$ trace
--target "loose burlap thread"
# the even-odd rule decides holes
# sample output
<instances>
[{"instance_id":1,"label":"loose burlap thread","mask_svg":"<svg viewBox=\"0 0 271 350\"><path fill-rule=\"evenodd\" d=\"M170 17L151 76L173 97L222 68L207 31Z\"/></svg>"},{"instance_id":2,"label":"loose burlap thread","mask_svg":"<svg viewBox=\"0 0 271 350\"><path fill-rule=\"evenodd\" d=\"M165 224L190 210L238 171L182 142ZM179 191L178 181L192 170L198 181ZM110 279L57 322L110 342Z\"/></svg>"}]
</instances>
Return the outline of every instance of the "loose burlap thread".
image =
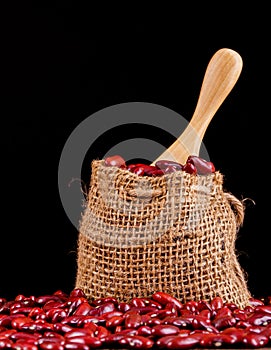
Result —
<instances>
[{"instance_id":1,"label":"loose burlap thread","mask_svg":"<svg viewBox=\"0 0 271 350\"><path fill-rule=\"evenodd\" d=\"M223 190L223 176L219 171L205 176L193 175L180 171L157 177L138 176L124 169L106 166L103 160L94 160L91 165L92 169L89 191L79 227L77 254L77 264L76 287L82 289L89 299L113 296L122 301L128 301L134 297L150 297L155 291L163 291L176 297L183 302L191 300L204 300L209 301L216 296L221 296L224 302L234 303L240 307L246 307L251 296L247 286L246 275L238 261L235 245L238 231L244 221L244 204L231 194Z\"/></svg>"}]
</instances>

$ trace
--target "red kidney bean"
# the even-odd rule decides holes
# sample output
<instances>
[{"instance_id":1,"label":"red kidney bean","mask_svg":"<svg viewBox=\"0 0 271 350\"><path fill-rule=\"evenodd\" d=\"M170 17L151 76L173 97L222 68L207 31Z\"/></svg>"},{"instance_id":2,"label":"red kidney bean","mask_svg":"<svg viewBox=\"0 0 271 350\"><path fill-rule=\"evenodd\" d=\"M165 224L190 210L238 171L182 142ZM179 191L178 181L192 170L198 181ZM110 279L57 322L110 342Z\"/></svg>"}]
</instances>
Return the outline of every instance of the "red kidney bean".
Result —
<instances>
[{"instance_id":1,"label":"red kidney bean","mask_svg":"<svg viewBox=\"0 0 271 350\"><path fill-rule=\"evenodd\" d=\"M55 312L51 313L51 323L55 323L60 322L65 319L66 316L67 318L67 312L66 314L65 310L59 309L55 309Z\"/></svg>"},{"instance_id":2,"label":"red kidney bean","mask_svg":"<svg viewBox=\"0 0 271 350\"><path fill-rule=\"evenodd\" d=\"M266 328L266 326L249 326L251 327L247 327L247 331L249 332L258 333L262 333Z\"/></svg>"},{"instance_id":3,"label":"red kidney bean","mask_svg":"<svg viewBox=\"0 0 271 350\"><path fill-rule=\"evenodd\" d=\"M182 309L183 308L183 304L176 298L171 295L164 292L155 292L152 296L153 299L162 305L165 305L169 303L173 303L177 308L178 311Z\"/></svg>"},{"instance_id":4,"label":"red kidney bean","mask_svg":"<svg viewBox=\"0 0 271 350\"><path fill-rule=\"evenodd\" d=\"M76 297L74 298L82 297L86 299L87 299L87 297L83 290L80 288L74 288L70 293L68 297L68 298L72 298ZM53 293L58 295L60 293L62 296L63 294L63 292L61 291L56 292L58 293ZM64 295L65 296L66 296L65 292Z\"/></svg>"},{"instance_id":5,"label":"red kidney bean","mask_svg":"<svg viewBox=\"0 0 271 350\"><path fill-rule=\"evenodd\" d=\"M37 341L39 337L41 337L41 335L36 333L35 334L27 332L22 331L18 331L16 332L11 334L9 338L14 342L20 339L28 340L29 339Z\"/></svg>"},{"instance_id":6,"label":"red kidney bean","mask_svg":"<svg viewBox=\"0 0 271 350\"><path fill-rule=\"evenodd\" d=\"M73 324L71 319L71 321L70 324L78 327L81 327L90 323L93 323L99 325L104 324L106 321L104 317L102 316L90 316L86 315L88 316L80 316L80 318ZM62 323L65 323L67 319L67 318L63 320Z\"/></svg>"},{"instance_id":7,"label":"red kidney bean","mask_svg":"<svg viewBox=\"0 0 271 350\"><path fill-rule=\"evenodd\" d=\"M99 307L95 307L88 312L88 316L99 316Z\"/></svg>"},{"instance_id":8,"label":"red kidney bean","mask_svg":"<svg viewBox=\"0 0 271 350\"><path fill-rule=\"evenodd\" d=\"M169 316L171 317L166 317L163 321L164 324L170 324L174 325L178 327L186 327L192 324L193 318L194 317L189 318L185 317L174 317Z\"/></svg>"},{"instance_id":9,"label":"red kidney bean","mask_svg":"<svg viewBox=\"0 0 271 350\"><path fill-rule=\"evenodd\" d=\"M64 336L54 331L48 331L44 332L43 336L47 338L59 338L59 339L64 341L65 340Z\"/></svg>"},{"instance_id":10,"label":"red kidney bean","mask_svg":"<svg viewBox=\"0 0 271 350\"><path fill-rule=\"evenodd\" d=\"M48 343L46 342L51 342L52 344L56 343L59 344L64 345L66 341L64 337L60 338L61 337L56 337L52 336L48 337L43 336L41 337L37 340L38 345L40 345L44 343L44 342Z\"/></svg>"},{"instance_id":11,"label":"red kidney bean","mask_svg":"<svg viewBox=\"0 0 271 350\"><path fill-rule=\"evenodd\" d=\"M221 308L217 310L216 315L214 319L216 319L226 317L231 317L232 315L232 311L227 307L226 306L222 306Z\"/></svg>"},{"instance_id":12,"label":"red kidney bean","mask_svg":"<svg viewBox=\"0 0 271 350\"><path fill-rule=\"evenodd\" d=\"M124 314L125 317L130 314L133 313L137 313L141 315L149 314L152 317L151 315L157 315L159 310L157 308L149 306L145 306L143 307L133 307Z\"/></svg>"},{"instance_id":13,"label":"red kidney bean","mask_svg":"<svg viewBox=\"0 0 271 350\"><path fill-rule=\"evenodd\" d=\"M179 314L181 315L179 316L186 317L193 317L194 315L191 311L184 308L181 310L180 310Z\"/></svg>"},{"instance_id":14,"label":"red kidney bean","mask_svg":"<svg viewBox=\"0 0 271 350\"><path fill-rule=\"evenodd\" d=\"M191 313L195 313L198 309L198 302L194 301L190 301L186 302L183 306L183 309L189 310Z\"/></svg>"},{"instance_id":15,"label":"red kidney bean","mask_svg":"<svg viewBox=\"0 0 271 350\"><path fill-rule=\"evenodd\" d=\"M223 345L228 345L235 344L235 339L229 335L220 333L221 334L204 334L199 342L199 345L204 348L205 347L215 347L215 348L219 347Z\"/></svg>"},{"instance_id":16,"label":"red kidney bean","mask_svg":"<svg viewBox=\"0 0 271 350\"><path fill-rule=\"evenodd\" d=\"M225 334L230 336L235 340L235 344L237 343L241 343L244 336L244 331L242 329L235 327L230 327L223 329L221 332L221 334Z\"/></svg>"},{"instance_id":17,"label":"red kidney bean","mask_svg":"<svg viewBox=\"0 0 271 350\"><path fill-rule=\"evenodd\" d=\"M124 335L138 335L138 329L132 328L123 328L119 330L118 329L118 333L117 331L116 333Z\"/></svg>"},{"instance_id":18,"label":"red kidney bean","mask_svg":"<svg viewBox=\"0 0 271 350\"><path fill-rule=\"evenodd\" d=\"M62 323L67 324L73 326L79 326L77 325L81 322L79 321L83 322L83 320L89 316L71 315L73 316L67 316L64 320L63 318Z\"/></svg>"},{"instance_id":19,"label":"red kidney bean","mask_svg":"<svg viewBox=\"0 0 271 350\"><path fill-rule=\"evenodd\" d=\"M256 298L251 298L253 297L249 298L249 304L253 307L259 306L263 306L264 304L265 303L261 300Z\"/></svg>"},{"instance_id":20,"label":"red kidney bean","mask_svg":"<svg viewBox=\"0 0 271 350\"><path fill-rule=\"evenodd\" d=\"M11 347L14 349L19 350L38 350L38 346L34 344L28 343L30 342L24 341L26 342L16 342L15 346Z\"/></svg>"},{"instance_id":21,"label":"red kidney bean","mask_svg":"<svg viewBox=\"0 0 271 350\"><path fill-rule=\"evenodd\" d=\"M144 299L135 297L131 299L130 304L133 307L139 308L143 308L147 306L146 305Z\"/></svg>"},{"instance_id":22,"label":"red kidney bean","mask_svg":"<svg viewBox=\"0 0 271 350\"><path fill-rule=\"evenodd\" d=\"M94 308L87 303L88 302L84 302L78 306L74 313L74 315L88 315L89 313L89 312Z\"/></svg>"},{"instance_id":23,"label":"red kidney bean","mask_svg":"<svg viewBox=\"0 0 271 350\"><path fill-rule=\"evenodd\" d=\"M123 337L118 341L119 345L124 346L128 346L129 348L144 349L150 349L154 345L154 341L152 339L145 337L137 335L133 335L135 336L125 336Z\"/></svg>"},{"instance_id":24,"label":"red kidney bean","mask_svg":"<svg viewBox=\"0 0 271 350\"><path fill-rule=\"evenodd\" d=\"M22 329L29 331L43 332L48 331L53 331L54 329L54 325L50 323L46 322L42 323L40 323L33 322L29 324L25 324L25 326L22 326Z\"/></svg>"},{"instance_id":25,"label":"red kidney bean","mask_svg":"<svg viewBox=\"0 0 271 350\"><path fill-rule=\"evenodd\" d=\"M131 164L127 165L126 169L131 172L133 172L133 169L138 165L136 164Z\"/></svg>"},{"instance_id":26,"label":"red kidney bean","mask_svg":"<svg viewBox=\"0 0 271 350\"><path fill-rule=\"evenodd\" d=\"M256 306L254 310L255 312L259 312L271 314L271 306L267 305L260 305Z\"/></svg>"},{"instance_id":27,"label":"red kidney bean","mask_svg":"<svg viewBox=\"0 0 271 350\"><path fill-rule=\"evenodd\" d=\"M89 336L84 336L82 337L78 337L70 338L68 342L65 343L65 348L67 343L85 344L86 345L91 349L92 348L97 348L101 347L102 343L103 342L99 339L95 337Z\"/></svg>"},{"instance_id":28,"label":"red kidney bean","mask_svg":"<svg viewBox=\"0 0 271 350\"><path fill-rule=\"evenodd\" d=\"M197 174L197 170L194 164L190 163L187 163L183 165L183 169L182 170L190 174Z\"/></svg>"},{"instance_id":29,"label":"red kidney bean","mask_svg":"<svg viewBox=\"0 0 271 350\"><path fill-rule=\"evenodd\" d=\"M142 320L141 315L140 315L137 313L131 313L125 317L124 324L126 328L137 328L141 326L142 324Z\"/></svg>"},{"instance_id":30,"label":"red kidney bean","mask_svg":"<svg viewBox=\"0 0 271 350\"><path fill-rule=\"evenodd\" d=\"M100 339L104 338L110 334L111 332L106 328L102 326L98 326L94 333L94 336Z\"/></svg>"},{"instance_id":31,"label":"red kidney bean","mask_svg":"<svg viewBox=\"0 0 271 350\"><path fill-rule=\"evenodd\" d=\"M7 339L0 339L0 349L8 349L13 347L13 342L11 340Z\"/></svg>"},{"instance_id":32,"label":"red kidney bean","mask_svg":"<svg viewBox=\"0 0 271 350\"><path fill-rule=\"evenodd\" d=\"M22 330L24 326L28 324L32 324L33 320L30 318L26 316L22 317L21 315L20 317L16 317L12 319L11 324L11 325L13 328L18 330Z\"/></svg>"},{"instance_id":33,"label":"red kidney bean","mask_svg":"<svg viewBox=\"0 0 271 350\"><path fill-rule=\"evenodd\" d=\"M22 301L17 301L13 302L13 303L10 307L9 313L10 313L15 309L22 307L24 307L24 305L22 305Z\"/></svg>"},{"instance_id":34,"label":"red kidney bean","mask_svg":"<svg viewBox=\"0 0 271 350\"><path fill-rule=\"evenodd\" d=\"M174 339L175 339L176 335L168 335L170 336L166 336L160 337L160 338L156 340L155 345L159 347L157 348L165 349L167 348L167 344Z\"/></svg>"},{"instance_id":35,"label":"red kidney bean","mask_svg":"<svg viewBox=\"0 0 271 350\"><path fill-rule=\"evenodd\" d=\"M182 170L182 164L179 163L179 162L168 160L160 160L155 163L155 165L156 167L163 170L167 168L173 166L171 167L175 167L178 170Z\"/></svg>"},{"instance_id":36,"label":"red kidney bean","mask_svg":"<svg viewBox=\"0 0 271 350\"><path fill-rule=\"evenodd\" d=\"M164 325L160 324L162 325L156 325L152 327L152 335L155 336L160 337L168 335L176 335L179 333L179 329L177 326L171 325Z\"/></svg>"},{"instance_id":37,"label":"red kidney bean","mask_svg":"<svg viewBox=\"0 0 271 350\"><path fill-rule=\"evenodd\" d=\"M33 307L31 311L29 312L28 317L35 319L38 315L39 316L43 315L44 318L46 318L46 314L45 313L41 307Z\"/></svg>"},{"instance_id":38,"label":"red kidney bean","mask_svg":"<svg viewBox=\"0 0 271 350\"><path fill-rule=\"evenodd\" d=\"M244 313L244 310L239 309L235 309L235 311L234 309L232 313L233 317L237 320L235 321L246 321L248 319L248 315L245 311Z\"/></svg>"},{"instance_id":39,"label":"red kidney bean","mask_svg":"<svg viewBox=\"0 0 271 350\"><path fill-rule=\"evenodd\" d=\"M0 314L8 314L10 313L10 309L14 302L15 301L8 301L4 303L2 303L4 304L0 306Z\"/></svg>"},{"instance_id":40,"label":"red kidney bean","mask_svg":"<svg viewBox=\"0 0 271 350\"><path fill-rule=\"evenodd\" d=\"M154 170L149 170L146 172L145 170L145 174L148 176L152 176L157 177L155 176L160 176L164 175L164 171L160 169L152 169Z\"/></svg>"},{"instance_id":41,"label":"red kidney bean","mask_svg":"<svg viewBox=\"0 0 271 350\"><path fill-rule=\"evenodd\" d=\"M117 305L117 309L122 312L124 313L131 309L132 307L132 306L125 302L121 302Z\"/></svg>"},{"instance_id":42,"label":"red kidney bean","mask_svg":"<svg viewBox=\"0 0 271 350\"><path fill-rule=\"evenodd\" d=\"M271 342L271 324L268 324L270 325L264 327L264 330L260 333L262 334L268 337L268 338Z\"/></svg>"},{"instance_id":43,"label":"red kidney bean","mask_svg":"<svg viewBox=\"0 0 271 350\"><path fill-rule=\"evenodd\" d=\"M213 163L211 162L209 162L202 158L194 155L190 155L187 159L186 165L187 164L192 164L196 167L197 173L197 174L202 175L206 175L215 172L215 168Z\"/></svg>"},{"instance_id":44,"label":"red kidney bean","mask_svg":"<svg viewBox=\"0 0 271 350\"><path fill-rule=\"evenodd\" d=\"M116 307L114 303L110 302L107 302L102 304L97 308L99 312L98 316L99 315L100 316L109 312L116 311Z\"/></svg>"},{"instance_id":45,"label":"red kidney bean","mask_svg":"<svg viewBox=\"0 0 271 350\"><path fill-rule=\"evenodd\" d=\"M163 324L163 320L157 317L152 317L154 318L149 318L148 320L144 322L142 320L142 324L148 325L149 326L153 326ZM142 317L143 318L145 315L142 316Z\"/></svg>"},{"instance_id":46,"label":"red kidney bean","mask_svg":"<svg viewBox=\"0 0 271 350\"><path fill-rule=\"evenodd\" d=\"M40 344L39 343L39 348L43 350L63 350L65 349L64 345L63 345L59 342L53 342L49 340L47 340L45 341Z\"/></svg>"},{"instance_id":47,"label":"red kidney bean","mask_svg":"<svg viewBox=\"0 0 271 350\"><path fill-rule=\"evenodd\" d=\"M115 327L120 325L123 324L124 320L123 316L114 316L106 320L106 327L109 328Z\"/></svg>"},{"instance_id":48,"label":"red kidney bean","mask_svg":"<svg viewBox=\"0 0 271 350\"><path fill-rule=\"evenodd\" d=\"M24 315L28 316L28 314L32 311L32 307L20 307L10 310L10 315L20 314L24 314Z\"/></svg>"},{"instance_id":49,"label":"red kidney bean","mask_svg":"<svg viewBox=\"0 0 271 350\"><path fill-rule=\"evenodd\" d=\"M208 311L213 312L213 310L209 302L208 302L204 300L199 300L198 303L198 311L201 312L203 310L210 310Z\"/></svg>"},{"instance_id":50,"label":"red kidney bean","mask_svg":"<svg viewBox=\"0 0 271 350\"><path fill-rule=\"evenodd\" d=\"M124 315L124 313L120 311L114 310L115 311L111 311L103 314L102 316L106 321L112 318L113 317L117 316L119 317L123 317Z\"/></svg>"},{"instance_id":51,"label":"red kidney bean","mask_svg":"<svg viewBox=\"0 0 271 350\"><path fill-rule=\"evenodd\" d=\"M254 307L250 305L247 305L244 309L243 308L244 312L248 314L249 316L249 314L253 314L254 312Z\"/></svg>"},{"instance_id":52,"label":"red kidney bean","mask_svg":"<svg viewBox=\"0 0 271 350\"><path fill-rule=\"evenodd\" d=\"M177 171L182 170L175 166L168 166L167 168L163 169L163 173L166 174L170 174Z\"/></svg>"},{"instance_id":53,"label":"red kidney bean","mask_svg":"<svg viewBox=\"0 0 271 350\"><path fill-rule=\"evenodd\" d=\"M172 316L173 317L177 317L178 315L176 307L175 306L170 309L157 310L155 314L157 315L155 316L163 320L164 318Z\"/></svg>"},{"instance_id":54,"label":"red kidney bean","mask_svg":"<svg viewBox=\"0 0 271 350\"><path fill-rule=\"evenodd\" d=\"M83 344L80 342L69 342L65 344L65 349L74 350L89 350L89 346L85 344Z\"/></svg>"},{"instance_id":55,"label":"red kidney bean","mask_svg":"<svg viewBox=\"0 0 271 350\"><path fill-rule=\"evenodd\" d=\"M96 323L91 322L83 324L83 329L87 329L90 333L90 334L94 333L97 329L98 325Z\"/></svg>"},{"instance_id":56,"label":"red kidney bean","mask_svg":"<svg viewBox=\"0 0 271 350\"><path fill-rule=\"evenodd\" d=\"M236 325L236 319L232 316L227 316L223 317L217 318L212 321L212 325L219 330Z\"/></svg>"},{"instance_id":57,"label":"red kidney bean","mask_svg":"<svg viewBox=\"0 0 271 350\"><path fill-rule=\"evenodd\" d=\"M259 326L260 325L267 325L270 321L271 323L271 314L260 312L256 312L258 313L255 313L250 316L249 316L247 320L250 324Z\"/></svg>"},{"instance_id":58,"label":"red kidney bean","mask_svg":"<svg viewBox=\"0 0 271 350\"><path fill-rule=\"evenodd\" d=\"M199 340L197 338L190 335L185 337L176 336L172 339L167 342L166 347L168 349L188 349L192 347L194 347L199 344Z\"/></svg>"},{"instance_id":59,"label":"red kidney bean","mask_svg":"<svg viewBox=\"0 0 271 350\"><path fill-rule=\"evenodd\" d=\"M204 309L200 311L198 315L207 319L211 319L212 313L211 311L207 309Z\"/></svg>"},{"instance_id":60,"label":"red kidney bean","mask_svg":"<svg viewBox=\"0 0 271 350\"><path fill-rule=\"evenodd\" d=\"M9 338L12 334L17 332L17 330L13 329L7 329L6 327L6 329L2 331L0 335L1 335L1 338Z\"/></svg>"},{"instance_id":61,"label":"red kidney bean","mask_svg":"<svg viewBox=\"0 0 271 350\"><path fill-rule=\"evenodd\" d=\"M137 334L141 336L148 336L152 335L152 327L145 325L141 326L140 326L137 331L138 331Z\"/></svg>"},{"instance_id":62,"label":"red kidney bean","mask_svg":"<svg viewBox=\"0 0 271 350\"><path fill-rule=\"evenodd\" d=\"M159 303L149 298L143 298L143 300L145 304L145 306L152 307L158 309L158 310L163 308L163 306Z\"/></svg>"},{"instance_id":63,"label":"red kidney bean","mask_svg":"<svg viewBox=\"0 0 271 350\"><path fill-rule=\"evenodd\" d=\"M54 296L58 296L64 303L69 297L69 295L63 291L61 290L56 290L53 294ZM83 291L82 289L78 289L80 293L80 296L86 297L86 296ZM72 290L70 294L71 294L70 296L72 297L74 293L77 293L77 289L76 288Z\"/></svg>"},{"instance_id":64,"label":"red kidney bean","mask_svg":"<svg viewBox=\"0 0 271 350\"><path fill-rule=\"evenodd\" d=\"M95 331L96 331L97 327L97 325L94 331L91 330L86 328L77 328L67 332L64 335L65 339L70 338L82 336L84 336L88 335L93 336Z\"/></svg>"},{"instance_id":65,"label":"red kidney bean","mask_svg":"<svg viewBox=\"0 0 271 350\"><path fill-rule=\"evenodd\" d=\"M253 333L249 333L243 336L243 344L245 344L247 346L254 347L256 348L263 347L268 344L269 340L268 337L262 334Z\"/></svg>"},{"instance_id":66,"label":"red kidney bean","mask_svg":"<svg viewBox=\"0 0 271 350\"><path fill-rule=\"evenodd\" d=\"M199 315L195 315L193 318L191 323L193 328L196 329L202 328L206 329L210 327L211 323L211 320L209 318L203 317Z\"/></svg>"},{"instance_id":67,"label":"red kidney bean","mask_svg":"<svg viewBox=\"0 0 271 350\"><path fill-rule=\"evenodd\" d=\"M224 306L227 307L232 311L234 311L239 309L240 310L237 306L236 304L232 303L224 303Z\"/></svg>"},{"instance_id":68,"label":"red kidney bean","mask_svg":"<svg viewBox=\"0 0 271 350\"><path fill-rule=\"evenodd\" d=\"M126 166L126 163L124 159L119 155L113 155L115 156L110 156L104 159L106 160L104 161L106 166L115 166L117 167Z\"/></svg>"},{"instance_id":69,"label":"red kidney bean","mask_svg":"<svg viewBox=\"0 0 271 350\"><path fill-rule=\"evenodd\" d=\"M31 341L26 340L22 341L24 340L20 340L18 341L17 341L13 347L13 349L20 350L38 350L38 346L36 344L29 342Z\"/></svg>"},{"instance_id":70,"label":"red kidney bean","mask_svg":"<svg viewBox=\"0 0 271 350\"><path fill-rule=\"evenodd\" d=\"M222 308L224 304L224 303L221 297L219 296L217 296L213 298L210 303L211 307L214 311L216 311Z\"/></svg>"},{"instance_id":71,"label":"red kidney bean","mask_svg":"<svg viewBox=\"0 0 271 350\"><path fill-rule=\"evenodd\" d=\"M99 306L103 304L112 303L116 306L119 305L118 300L114 297L103 297L105 298L100 298L93 300L91 304L95 306Z\"/></svg>"},{"instance_id":72,"label":"red kidney bean","mask_svg":"<svg viewBox=\"0 0 271 350\"><path fill-rule=\"evenodd\" d=\"M35 297L35 301L37 304L44 305L50 301L58 302L61 303L63 302L59 296L55 295L42 295L44 296L40 296L36 298Z\"/></svg>"},{"instance_id":73,"label":"red kidney bean","mask_svg":"<svg viewBox=\"0 0 271 350\"><path fill-rule=\"evenodd\" d=\"M75 299L70 303L69 308L67 312L67 316L76 315L76 311L78 310L78 308L83 304L88 310L87 314L88 313L95 307L90 306L88 302L85 298L81 297L77 298L73 298ZM81 315L80 310L77 315Z\"/></svg>"},{"instance_id":74,"label":"red kidney bean","mask_svg":"<svg viewBox=\"0 0 271 350\"><path fill-rule=\"evenodd\" d=\"M71 326L67 324L59 322L60 323L57 323L53 324L53 330L51 330L59 333L64 334L68 332L73 330L74 328Z\"/></svg>"},{"instance_id":75,"label":"red kidney bean","mask_svg":"<svg viewBox=\"0 0 271 350\"><path fill-rule=\"evenodd\" d=\"M250 327L251 325L249 322L245 321L237 321L235 327L243 329Z\"/></svg>"},{"instance_id":76,"label":"red kidney bean","mask_svg":"<svg viewBox=\"0 0 271 350\"><path fill-rule=\"evenodd\" d=\"M131 172L139 176L143 176L145 173L145 168L140 166L135 166L135 167L131 169Z\"/></svg>"},{"instance_id":77,"label":"red kidney bean","mask_svg":"<svg viewBox=\"0 0 271 350\"><path fill-rule=\"evenodd\" d=\"M44 304L42 308L45 313L50 310L52 309L59 308L63 308L67 305L65 303L58 301L50 300Z\"/></svg>"},{"instance_id":78,"label":"red kidney bean","mask_svg":"<svg viewBox=\"0 0 271 350\"><path fill-rule=\"evenodd\" d=\"M7 299L2 297L0 297L0 306L1 306L7 302ZM15 300L16 300L16 299L15 298Z\"/></svg>"}]
</instances>

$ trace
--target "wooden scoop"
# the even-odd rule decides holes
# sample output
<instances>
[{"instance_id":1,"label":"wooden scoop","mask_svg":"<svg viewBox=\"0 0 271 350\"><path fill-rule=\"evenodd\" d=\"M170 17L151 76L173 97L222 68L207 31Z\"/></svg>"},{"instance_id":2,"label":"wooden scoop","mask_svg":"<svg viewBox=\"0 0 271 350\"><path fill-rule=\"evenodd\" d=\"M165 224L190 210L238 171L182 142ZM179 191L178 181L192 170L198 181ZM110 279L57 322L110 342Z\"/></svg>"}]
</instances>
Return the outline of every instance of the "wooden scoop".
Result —
<instances>
[{"instance_id":1,"label":"wooden scoop","mask_svg":"<svg viewBox=\"0 0 271 350\"><path fill-rule=\"evenodd\" d=\"M243 64L241 56L236 52L231 49L226 48L222 48L215 53L211 59L207 67L201 88L196 108L190 122L182 133L175 142L152 163L153 166L158 160L172 160L183 164L186 162L188 155L194 155L199 156L200 149L203 137L208 126L214 115L227 96L234 86L241 72Z\"/></svg>"}]
</instances>

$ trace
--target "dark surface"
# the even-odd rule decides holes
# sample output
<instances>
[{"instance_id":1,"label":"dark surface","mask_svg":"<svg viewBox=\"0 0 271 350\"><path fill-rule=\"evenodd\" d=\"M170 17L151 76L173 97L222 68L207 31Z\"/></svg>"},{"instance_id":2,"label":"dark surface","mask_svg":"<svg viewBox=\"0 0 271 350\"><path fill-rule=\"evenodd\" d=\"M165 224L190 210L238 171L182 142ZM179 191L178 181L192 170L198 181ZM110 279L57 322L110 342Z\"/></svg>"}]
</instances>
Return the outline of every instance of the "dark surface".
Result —
<instances>
[{"instance_id":1,"label":"dark surface","mask_svg":"<svg viewBox=\"0 0 271 350\"><path fill-rule=\"evenodd\" d=\"M111 105L133 101L150 102L170 108L189 120L193 113L206 67L212 55L220 48L227 47L237 51L242 56L244 65L239 80L211 123L205 135L204 141L212 161L225 177L225 188L240 199L248 198L244 225L238 235L236 245L241 265L248 274L248 284L251 291L257 297L271 294L270 270L270 214L269 201L270 193L268 128L270 92L270 58L267 53L270 29L264 9L246 8L246 13L234 14L229 10L229 18L221 18L221 11L207 20L197 7L199 19L195 20L193 10L190 18L187 12L172 8L147 11L143 9L128 9L123 16L108 9L99 11L76 8L71 2L59 3L52 6L33 5L29 8L18 8L7 13L4 31L3 52L4 60L2 81L4 85L2 110L1 145L2 161L1 174L2 230L0 250L0 295L11 299L18 294L45 294L60 289L70 291L74 286L76 270L76 253L77 231L66 215L60 202L57 179L59 159L66 140L77 125L93 113ZM101 147L109 147L122 140L124 136L117 134L99 141ZM145 137L143 127L125 131L127 137ZM101 148L92 149L88 155L89 159L102 156ZM166 135L161 135L160 142L169 145L171 141ZM84 181L88 181L88 167L83 170Z\"/></svg>"}]
</instances>

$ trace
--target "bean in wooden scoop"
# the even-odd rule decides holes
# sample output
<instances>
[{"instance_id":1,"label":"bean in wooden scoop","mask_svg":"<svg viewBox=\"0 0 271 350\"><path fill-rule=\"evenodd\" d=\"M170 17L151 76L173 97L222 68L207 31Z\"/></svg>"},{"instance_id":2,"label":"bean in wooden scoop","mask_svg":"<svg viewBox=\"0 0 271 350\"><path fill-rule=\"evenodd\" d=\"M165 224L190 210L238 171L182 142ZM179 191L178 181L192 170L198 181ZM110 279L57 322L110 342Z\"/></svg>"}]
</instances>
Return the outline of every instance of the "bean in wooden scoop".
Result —
<instances>
[{"instance_id":1,"label":"bean in wooden scoop","mask_svg":"<svg viewBox=\"0 0 271 350\"><path fill-rule=\"evenodd\" d=\"M215 53L208 64L204 77L199 96L195 111L188 125L183 132L174 143L151 164L154 165L157 161L167 159L184 164L190 155L199 155L201 144L206 130L210 122L218 109L233 88L238 79L242 69L243 64L241 56L232 49L222 48Z\"/></svg>"}]
</instances>

